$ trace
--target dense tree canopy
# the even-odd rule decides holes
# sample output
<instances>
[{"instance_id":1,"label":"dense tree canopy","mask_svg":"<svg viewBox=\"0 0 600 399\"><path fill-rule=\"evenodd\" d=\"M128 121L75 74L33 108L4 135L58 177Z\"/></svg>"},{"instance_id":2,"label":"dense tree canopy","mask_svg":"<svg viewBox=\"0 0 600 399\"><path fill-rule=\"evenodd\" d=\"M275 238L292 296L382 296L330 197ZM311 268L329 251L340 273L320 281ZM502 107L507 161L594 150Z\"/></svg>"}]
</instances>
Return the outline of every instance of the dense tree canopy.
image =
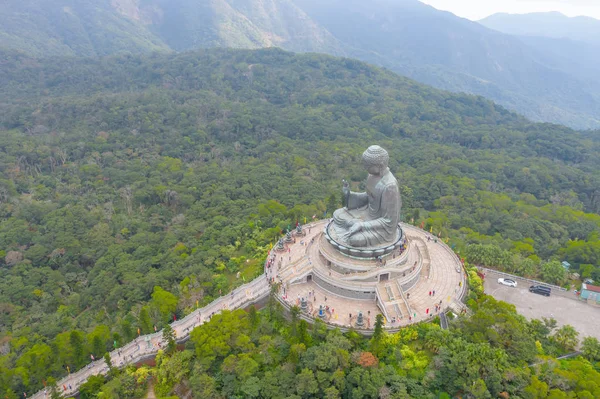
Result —
<instances>
[{"instance_id":1,"label":"dense tree canopy","mask_svg":"<svg viewBox=\"0 0 600 399\"><path fill-rule=\"evenodd\" d=\"M330 212L340 205L340 179L347 178L358 188L366 176L358 161L367 145L377 143L390 150L392 171L399 177L404 203L402 218L440 235L472 263L483 264L561 284L565 276L557 272L555 261L566 259L583 275L600 279L599 229L600 225L600 135L592 132L582 133L555 125L533 124L481 98L438 91L356 61L311 54L300 56L273 49L253 52L220 50L173 55L121 56L99 59L63 59L37 60L7 52L0 73L0 256L0 390L30 391L41 387L43 377L64 375L66 364L75 369L115 345L164 325L167 321L209 301L258 274L268 246L288 225ZM215 364L228 359L230 378L239 380L237 364L253 363L240 352L226 355L215 353ZM301 397L313 392L320 370L302 365L304 385L293 392ZM294 349L299 360L312 341L307 333ZM484 342L475 340L455 345L479 345L477 350L493 353L495 347L483 348ZM244 378L244 392L255 392L253 384ZM357 370L352 377L357 381L367 377ZM382 381L389 377L363 372ZM505 364L480 364L481 369Z\"/></svg>"},{"instance_id":2,"label":"dense tree canopy","mask_svg":"<svg viewBox=\"0 0 600 399\"><path fill-rule=\"evenodd\" d=\"M505 398L594 398L600 393L600 374L592 356L559 362L545 353L561 354L565 348L554 345L555 337L572 327L566 326L555 331L549 327L535 335L530 334L544 323L536 320L529 322L515 312L514 307L485 296L476 301L473 318L451 321L451 330L441 330L434 322L408 327L395 334L382 333L369 339L359 336L353 331L343 334L337 330L323 330L320 321L307 331L310 340L303 336L301 322L297 318L283 324L273 317L273 308L263 312L227 311L213 317L209 323L195 329L185 351L169 354L159 353L155 368L126 369L104 386L97 385L97 380L86 384L86 392L92 389L101 397L118 381L125 382L135 376L140 385L152 380L156 395L184 397L190 393L195 398L366 398ZM588 348L599 345L596 339L589 339ZM567 391L572 396L559 396Z\"/></svg>"}]
</instances>

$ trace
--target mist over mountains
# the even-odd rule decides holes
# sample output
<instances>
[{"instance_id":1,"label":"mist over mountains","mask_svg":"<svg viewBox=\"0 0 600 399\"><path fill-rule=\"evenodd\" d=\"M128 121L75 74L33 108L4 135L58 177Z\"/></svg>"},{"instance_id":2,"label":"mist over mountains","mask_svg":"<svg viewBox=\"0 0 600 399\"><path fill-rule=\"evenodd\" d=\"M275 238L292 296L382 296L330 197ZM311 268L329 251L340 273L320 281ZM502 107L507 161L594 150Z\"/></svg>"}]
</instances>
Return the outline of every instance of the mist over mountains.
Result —
<instances>
[{"instance_id":1,"label":"mist over mountains","mask_svg":"<svg viewBox=\"0 0 600 399\"><path fill-rule=\"evenodd\" d=\"M569 39L598 45L600 42L600 21L594 18L585 16L569 17L559 12L538 12L540 13L518 14L497 13L478 21L481 24L491 29L514 35L535 36L562 39Z\"/></svg>"}]
</instances>

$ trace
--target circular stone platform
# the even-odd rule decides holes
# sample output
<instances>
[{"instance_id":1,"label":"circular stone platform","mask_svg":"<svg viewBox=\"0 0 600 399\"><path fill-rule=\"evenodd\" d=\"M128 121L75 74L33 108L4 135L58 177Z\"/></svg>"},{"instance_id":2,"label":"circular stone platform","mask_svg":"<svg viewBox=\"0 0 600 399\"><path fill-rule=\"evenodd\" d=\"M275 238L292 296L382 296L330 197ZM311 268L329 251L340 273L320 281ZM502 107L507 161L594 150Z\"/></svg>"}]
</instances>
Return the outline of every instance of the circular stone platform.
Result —
<instances>
[{"instance_id":1,"label":"circular stone platform","mask_svg":"<svg viewBox=\"0 0 600 399\"><path fill-rule=\"evenodd\" d=\"M287 305L300 307L302 297L307 300L307 309L303 312L305 317L315 319L321 304L326 310L324 321L333 327L356 327L358 311L362 311L364 318L363 330L372 330L376 315L381 312L386 320L386 328L394 329L431 318L440 312L450 308L457 312L465 306L459 301L465 288L466 278L459 259L447 245L433 238L429 233L408 224L401 224L402 238L405 242L405 249L396 248L381 259L351 257L341 253L328 241L326 233L329 220L302 227L307 236L296 238L296 242L286 244L286 252L278 253L272 251L271 255L274 259L266 270L267 277L281 283L278 299Z\"/></svg>"},{"instance_id":2,"label":"circular stone platform","mask_svg":"<svg viewBox=\"0 0 600 399\"><path fill-rule=\"evenodd\" d=\"M324 230L324 235L333 248L345 255L356 258L373 259L390 254L395 250L397 250L403 245L405 240L402 229L398 225L396 236L396 240L388 245L377 247L370 247L358 248L350 246L342 239L337 234L333 226L333 222L329 222Z\"/></svg>"}]
</instances>

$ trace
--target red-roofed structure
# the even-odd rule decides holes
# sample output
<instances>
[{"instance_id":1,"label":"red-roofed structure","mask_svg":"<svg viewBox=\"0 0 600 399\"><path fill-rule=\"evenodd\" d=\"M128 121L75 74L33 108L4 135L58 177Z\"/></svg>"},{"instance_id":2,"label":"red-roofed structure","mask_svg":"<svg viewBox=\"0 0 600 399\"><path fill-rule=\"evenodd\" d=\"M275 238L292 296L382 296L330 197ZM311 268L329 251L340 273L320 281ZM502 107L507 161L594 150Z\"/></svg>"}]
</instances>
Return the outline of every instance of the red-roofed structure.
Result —
<instances>
[{"instance_id":1,"label":"red-roofed structure","mask_svg":"<svg viewBox=\"0 0 600 399\"><path fill-rule=\"evenodd\" d=\"M600 286L596 286L589 284L583 283L582 286L581 294L580 298L586 300L590 301L594 301L600 303Z\"/></svg>"}]
</instances>

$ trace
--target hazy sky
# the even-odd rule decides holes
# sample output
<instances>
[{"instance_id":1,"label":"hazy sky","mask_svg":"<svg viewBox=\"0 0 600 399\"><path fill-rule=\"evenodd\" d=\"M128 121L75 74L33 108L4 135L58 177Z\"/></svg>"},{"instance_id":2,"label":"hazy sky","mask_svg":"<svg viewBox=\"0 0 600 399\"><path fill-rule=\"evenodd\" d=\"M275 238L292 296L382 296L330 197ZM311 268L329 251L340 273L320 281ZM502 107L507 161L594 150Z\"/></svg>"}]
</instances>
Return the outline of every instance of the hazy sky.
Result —
<instances>
[{"instance_id":1,"label":"hazy sky","mask_svg":"<svg viewBox=\"0 0 600 399\"><path fill-rule=\"evenodd\" d=\"M459 16L473 20L477 20L498 12L517 13L522 13L552 11L558 11L569 16L573 16L584 15L600 19L600 0L420 0L423 2L441 10L449 11Z\"/></svg>"}]
</instances>

